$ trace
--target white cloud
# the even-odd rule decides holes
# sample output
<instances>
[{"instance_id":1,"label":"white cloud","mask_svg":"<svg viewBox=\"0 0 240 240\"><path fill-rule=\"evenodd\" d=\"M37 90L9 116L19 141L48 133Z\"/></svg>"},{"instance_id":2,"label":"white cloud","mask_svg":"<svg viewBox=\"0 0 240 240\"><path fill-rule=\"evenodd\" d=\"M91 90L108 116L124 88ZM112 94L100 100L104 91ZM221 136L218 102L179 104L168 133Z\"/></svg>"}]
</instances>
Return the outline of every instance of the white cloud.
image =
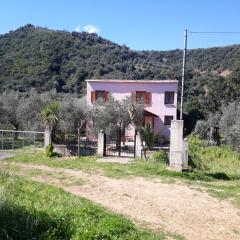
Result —
<instances>
[{"instance_id":1,"label":"white cloud","mask_svg":"<svg viewBox=\"0 0 240 240\"><path fill-rule=\"evenodd\" d=\"M100 33L100 29L97 27L93 25L89 24L90 25L87 25L83 27L83 31L90 33L95 33L99 34Z\"/></svg>"},{"instance_id":2,"label":"white cloud","mask_svg":"<svg viewBox=\"0 0 240 240\"><path fill-rule=\"evenodd\" d=\"M76 32L80 32L81 31L81 27L82 26L78 25L77 26L75 29Z\"/></svg>"}]
</instances>

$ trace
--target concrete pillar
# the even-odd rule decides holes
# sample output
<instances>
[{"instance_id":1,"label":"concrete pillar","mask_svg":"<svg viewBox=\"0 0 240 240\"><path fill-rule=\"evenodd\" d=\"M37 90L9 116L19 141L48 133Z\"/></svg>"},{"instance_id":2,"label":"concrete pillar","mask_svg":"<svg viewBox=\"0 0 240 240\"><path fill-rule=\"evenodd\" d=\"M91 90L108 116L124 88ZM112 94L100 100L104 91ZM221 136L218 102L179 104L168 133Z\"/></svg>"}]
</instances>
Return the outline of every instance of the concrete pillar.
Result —
<instances>
[{"instance_id":1,"label":"concrete pillar","mask_svg":"<svg viewBox=\"0 0 240 240\"><path fill-rule=\"evenodd\" d=\"M141 159L142 155L142 147L140 135L139 131L136 135L135 150L135 157L140 157Z\"/></svg>"},{"instance_id":2,"label":"concrete pillar","mask_svg":"<svg viewBox=\"0 0 240 240\"><path fill-rule=\"evenodd\" d=\"M105 139L105 135L103 131L101 130L99 134L98 135L98 145L97 154L102 157L104 156L104 151Z\"/></svg>"},{"instance_id":3,"label":"concrete pillar","mask_svg":"<svg viewBox=\"0 0 240 240\"><path fill-rule=\"evenodd\" d=\"M172 120L171 122L171 126L170 145L170 156L169 161L170 165L170 169L180 172L182 171L183 165L183 120Z\"/></svg>"}]
</instances>

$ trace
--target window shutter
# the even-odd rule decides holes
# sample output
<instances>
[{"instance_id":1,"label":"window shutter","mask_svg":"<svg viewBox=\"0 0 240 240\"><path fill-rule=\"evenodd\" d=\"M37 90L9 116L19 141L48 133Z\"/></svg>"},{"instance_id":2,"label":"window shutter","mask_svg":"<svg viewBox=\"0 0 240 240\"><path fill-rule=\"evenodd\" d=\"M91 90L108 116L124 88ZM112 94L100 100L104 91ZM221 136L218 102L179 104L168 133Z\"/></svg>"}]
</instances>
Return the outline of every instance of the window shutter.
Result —
<instances>
[{"instance_id":1,"label":"window shutter","mask_svg":"<svg viewBox=\"0 0 240 240\"><path fill-rule=\"evenodd\" d=\"M106 91L104 93L104 101L107 102L109 101L109 93L110 92Z\"/></svg>"},{"instance_id":2,"label":"window shutter","mask_svg":"<svg viewBox=\"0 0 240 240\"><path fill-rule=\"evenodd\" d=\"M91 101L92 103L96 101L96 92L95 91L91 91Z\"/></svg>"},{"instance_id":3,"label":"window shutter","mask_svg":"<svg viewBox=\"0 0 240 240\"><path fill-rule=\"evenodd\" d=\"M146 106L150 107L152 103L152 94L149 92L145 92L145 100Z\"/></svg>"}]
</instances>

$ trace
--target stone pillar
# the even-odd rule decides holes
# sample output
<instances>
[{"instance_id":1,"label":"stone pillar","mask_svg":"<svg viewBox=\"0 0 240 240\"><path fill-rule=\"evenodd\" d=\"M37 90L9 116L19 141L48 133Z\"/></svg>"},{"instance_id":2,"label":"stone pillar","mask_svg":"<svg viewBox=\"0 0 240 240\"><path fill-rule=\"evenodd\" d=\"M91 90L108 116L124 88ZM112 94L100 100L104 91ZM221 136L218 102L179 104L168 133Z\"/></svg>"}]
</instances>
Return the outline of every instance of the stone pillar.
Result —
<instances>
[{"instance_id":1,"label":"stone pillar","mask_svg":"<svg viewBox=\"0 0 240 240\"><path fill-rule=\"evenodd\" d=\"M140 135L139 131L136 135L135 150L135 157L137 157L141 158L142 156L142 147Z\"/></svg>"},{"instance_id":2,"label":"stone pillar","mask_svg":"<svg viewBox=\"0 0 240 240\"><path fill-rule=\"evenodd\" d=\"M169 164L170 169L180 172L182 171L183 165L183 120L172 120L171 122L171 126L170 145L170 153Z\"/></svg>"},{"instance_id":3,"label":"stone pillar","mask_svg":"<svg viewBox=\"0 0 240 240\"><path fill-rule=\"evenodd\" d=\"M48 146L49 145L51 141L50 140L50 132L46 129L45 128L44 139L44 147Z\"/></svg>"},{"instance_id":4,"label":"stone pillar","mask_svg":"<svg viewBox=\"0 0 240 240\"><path fill-rule=\"evenodd\" d=\"M101 130L99 134L98 135L98 145L97 154L102 157L104 156L105 139L105 135L103 131Z\"/></svg>"}]
</instances>

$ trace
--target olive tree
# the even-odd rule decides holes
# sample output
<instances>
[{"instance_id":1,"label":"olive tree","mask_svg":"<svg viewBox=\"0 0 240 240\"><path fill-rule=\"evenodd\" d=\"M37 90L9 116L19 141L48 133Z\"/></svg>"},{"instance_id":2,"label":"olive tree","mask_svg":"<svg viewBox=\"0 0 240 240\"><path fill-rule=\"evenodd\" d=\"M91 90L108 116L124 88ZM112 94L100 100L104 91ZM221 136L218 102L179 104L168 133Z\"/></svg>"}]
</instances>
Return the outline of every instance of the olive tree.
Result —
<instances>
[{"instance_id":1,"label":"olive tree","mask_svg":"<svg viewBox=\"0 0 240 240\"><path fill-rule=\"evenodd\" d=\"M20 105L25 102L21 100L24 98L21 96L19 92L5 92L0 95L1 115L0 121L2 124L9 125L15 129L13 130L19 130L19 128L21 124L21 119L18 115Z\"/></svg>"},{"instance_id":2,"label":"olive tree","mask_svg":"<svg viewBox=\"0 0 240 240\"><path fill-rule=\"evenodd\" d=\"M240 106L239 102L232 102L227 105L222 106L222 115L219 124L220 133L222 134L223 138L227 144L231 145L236 150L240 151Z\"/></svg>"},{"instance_id":3,"label":"olive tree","mask_svg":"<svg viewBox=\"0 0 240 240\"><path fill-rule=\"evenodd\" d=\"M74 134L77 132L77 129L82 130L84 127L86 122L89 118L91 113L91 108L87 105L86 98L84 97L79 99L79 98L69 95L68 95L64 97L60 103L60 107L59 118L60 118L58 130L63 133L67 133Z\"/></svg>"},{"instance_id":4,"label":"olive tree","mask_svg":"<svg viewBox=\"0 0 240 240\"><path fill-rule=\"evenodd\" d=\"M101 101L97 101L94 105L92 109L92 115L94 124L94 128L96 132L103 130L107 133L115 133L119 131L119 130L123 131L127 129L132 123L137 131L140 127L140 121L142 125L143 108L139 106L136 106L137 104L133 102L131 98L126 98L122 100L116 100L110 96L109 101L105 102Z\"/></svg>"}]
</instances>

